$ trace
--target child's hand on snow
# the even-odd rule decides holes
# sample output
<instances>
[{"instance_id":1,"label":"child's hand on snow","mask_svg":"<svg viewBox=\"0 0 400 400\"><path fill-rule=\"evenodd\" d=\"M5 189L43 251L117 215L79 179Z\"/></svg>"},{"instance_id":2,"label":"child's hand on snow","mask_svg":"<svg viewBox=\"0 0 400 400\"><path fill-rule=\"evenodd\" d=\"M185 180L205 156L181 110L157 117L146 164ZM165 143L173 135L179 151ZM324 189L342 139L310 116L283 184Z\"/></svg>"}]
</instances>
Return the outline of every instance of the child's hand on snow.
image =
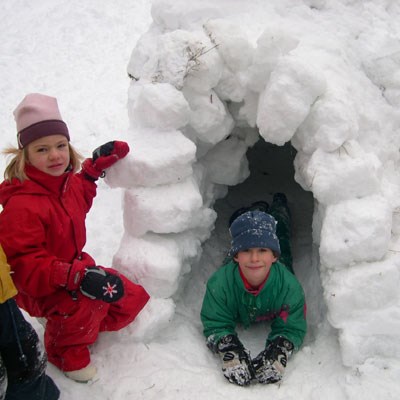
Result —
<instances>
[{"instance_id":1,"label":"child's hand on snow","mask_svg":"<svg viewBox=\"0 0 400 400\"><path fill-rule=\"evenodd\" d=\"M222 363L222 370L225 376L229 381L229 382L237 384L241 386L245 386L249 385L252 378L249 366L251 366L251 361L249 352L244 347L236 335L226 335L220 339L217 347Z\"/></svg>"},{"instance_id":2,"label":"child's hand on snow","mask_svg":"<svg viewBox=\"0 0 400 400\"><path fill-rule=\"evenodd\" d=\"M275 339L267 345L266 349L261 352L252 362L256 379L261 383L265 384L278 382L282 379L286 366L288 358L292 352L294 347L290 341L280 336Z\"/></svg>"}]
</instances>

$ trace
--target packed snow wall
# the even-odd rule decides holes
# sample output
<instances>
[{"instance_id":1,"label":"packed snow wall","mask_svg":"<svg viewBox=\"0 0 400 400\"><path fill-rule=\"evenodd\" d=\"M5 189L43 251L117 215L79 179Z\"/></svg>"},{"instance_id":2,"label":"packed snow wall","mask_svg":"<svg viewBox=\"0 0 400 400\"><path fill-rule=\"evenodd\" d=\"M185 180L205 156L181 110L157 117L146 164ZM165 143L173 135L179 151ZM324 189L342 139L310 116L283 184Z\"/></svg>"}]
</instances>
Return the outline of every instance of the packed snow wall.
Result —
<instances>
[{"instance_id":1,"label":"packed snow wall","mask_svg":"<svg viewBox=\"0 0 400 400\"><path fill-rule=\"evenodd\" d=\"M399 85L395 73L396 55L377 38L371 14L360 14L360 36L350 38L346 29L346 9L335 19L324 6L325 2L315 2L321 7L302 5L296 13L288 13L291 2L275 2L259 7L221 0L218 5L203 2L198 5L164 1L155 2L152 11L154 23L133 50L128 70L131 81L128 104L132 153L108 174L108 184L125 188L124 205L125 233L113 263L129 276L143 284L154 298L171 298L179 288L183 278L199 260L204 242L213 230L216 217L215 202L225 196L228 188L244 181L249 175L247 152L259 139L279 147L289 142L297 152L294 162L295 180L314 197L313 240L318 250L317 258L329 321L338 331L344 365L355 365L375 356L400 356L400 330L399 259L395 249L400 227L396 211L400 205L399 150Z\"/></svg>"}]
</instances>

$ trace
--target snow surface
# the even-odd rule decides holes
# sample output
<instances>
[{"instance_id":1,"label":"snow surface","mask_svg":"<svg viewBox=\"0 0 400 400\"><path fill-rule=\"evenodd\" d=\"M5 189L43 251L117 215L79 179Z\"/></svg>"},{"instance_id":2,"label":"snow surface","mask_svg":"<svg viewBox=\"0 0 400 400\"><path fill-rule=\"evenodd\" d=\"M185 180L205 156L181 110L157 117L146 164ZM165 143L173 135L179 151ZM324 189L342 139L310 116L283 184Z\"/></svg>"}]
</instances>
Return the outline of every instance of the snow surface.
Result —
<instances>
[{"instance_id":1,"label":"snow surface","mask_svg":"<svg viewBox=\"0 0 400 400\"><path fill-rule=\"evenodd\" d=\"M150 13L150 1L43 0L39 3L22 0L2 0L0 32L1 119L4 146L15 143L15 126L11 112L27 92L41 92L56 96L71 133L73 144L86 156L101 143L118 138L129 141L132 151L128 157L110 170L106 182L100 181L98 195L87 222L88 240L86 248L101 265L117 267L145 286L154 297L135 322L120 332L102 334L92 349L92 357L99 370L97 378L85 386L71 381L50 364L47 370L61 388L61 399L221 399L227 397L265 399L400 399L400 295L399 291L400 245L399 109L400 103L400 3L388 0L344 0L204 1L156 0ZM206 349L198 314L208 277L222 263L229 245L227 222L232 211L259 199L269 201L275 191L286 192L293 215L294 268L307 294L309 331L302 349L291 358L282 384L241 388L228 383L221 374L219 360ZM254 356L262 349L268 327L261 325L238 333ZM35 319L31 321L41 336L44 330Z\"/></svg>"}]
</instances>

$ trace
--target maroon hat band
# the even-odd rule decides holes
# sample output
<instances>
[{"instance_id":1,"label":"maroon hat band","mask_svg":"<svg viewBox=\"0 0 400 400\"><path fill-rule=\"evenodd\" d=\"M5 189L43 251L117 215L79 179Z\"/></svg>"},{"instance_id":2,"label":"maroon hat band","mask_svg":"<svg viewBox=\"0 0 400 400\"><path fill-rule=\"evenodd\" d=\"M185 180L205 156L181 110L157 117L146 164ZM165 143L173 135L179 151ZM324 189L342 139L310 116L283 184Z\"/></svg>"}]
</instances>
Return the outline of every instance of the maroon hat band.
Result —
<instances>
[{"instance_id":1,"label":"maroon hat band","mask_svg":"<svg viewBox=\"0 0 400 400\"><path fill-rule=\"evenodd\" d=\"M53 135L62 135L66 137L69 142L70 138L67 126L64 121L58 120L44 120L46 121L41 121L27 127L20 131L17 136L18 140L18 145L20 149L24 148L26 146L30 143L40 138Z\"/></svg>"}]
</instances>

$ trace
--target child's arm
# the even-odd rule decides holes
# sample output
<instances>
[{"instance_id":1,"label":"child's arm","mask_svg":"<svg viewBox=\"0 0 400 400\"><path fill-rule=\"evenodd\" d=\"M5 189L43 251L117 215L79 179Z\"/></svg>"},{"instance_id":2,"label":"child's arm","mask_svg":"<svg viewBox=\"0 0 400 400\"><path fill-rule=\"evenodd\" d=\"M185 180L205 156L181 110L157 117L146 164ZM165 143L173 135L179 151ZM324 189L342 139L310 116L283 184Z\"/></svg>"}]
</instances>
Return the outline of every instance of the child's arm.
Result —
<instances>
[{"instance_id":1,"label":"child's arm","mask_svg":"<svg viewBox=\"0 0 400 400\"><path fill-rule=\"evenodd\" d=\"M249 351L243 345L240 341L235 331L236 321L234 314L229 308L223 287L216 285L212 278L211 278L207 286L207 290L203 302L201 313L201 317L204 328L204 334L207 339L207 345L211 350L219 355L222 363L222 370L225 377L230 382L241 386L245 386L249 385L252 377L252 365Z\"/></svg>"},{"instance_id":2,"label":"child's arm","mask_svg":"<svg viewBox=\"0 0 400 400\"><path fill-rule=\"evenodd\" d=\"M266 384L275 383L281 380L284 374L287 362L294 349L300 346L304 338L306 331L305 306L304 294L300 285L297 281L293 281L294 277L290 277L292 282L284 288L287 294L283 298L281 312L274 320L271 325L271 330L266 343L266 348L253 360L254 374L256 379L261 383Z\"/></svg>"},{"instance_id":3,"label":"child's arm","mask_svg":"<svg viewBox=\"0 0 400 400\"><path fill-rule=\"evenodd\" d=\"M126 142L118 141L111 141L95 149L92 154L92 158L88 158L83 162L81 171L76 175L81 179L82 185L82 196L86 205L86 212L90 211L94 197L96 196L97 186L96 182L99 177L105 177L105 170L127 155L129 151L129 147Z\"/></svg>"},{"instance_id":4,"label":"child's arm","mask_svg":"<svg viewBox=\"0 0 400 400\"><path fill-rule=\"evenodd\" d=\"M279 315L273 321L271 325L271 333L268 335L267 344L276 338L281 336L287 339L293 344L295 349L298 349L301 345L304 339L307 330L306 319L306 311L305 298L303 290L299 283L287 287L287 293L283 301L285 305L284 309L282 309Z\"/></svg>"},{"instance_id":5,"label":"child's arm","mask_svg":"<svg viewBox=\"0 0 400 400\"><path fill-rule=\"evenodd\" d=\"M207 344L212 350L216 351L216 347L221 337L231 334L236 335L235 329L236 325L234 313L229 309L224 289L215 283L212 277L208 283L201 311L201 318L203 325L203 332L207 340Z\"/></svg>"}]
</instances>

